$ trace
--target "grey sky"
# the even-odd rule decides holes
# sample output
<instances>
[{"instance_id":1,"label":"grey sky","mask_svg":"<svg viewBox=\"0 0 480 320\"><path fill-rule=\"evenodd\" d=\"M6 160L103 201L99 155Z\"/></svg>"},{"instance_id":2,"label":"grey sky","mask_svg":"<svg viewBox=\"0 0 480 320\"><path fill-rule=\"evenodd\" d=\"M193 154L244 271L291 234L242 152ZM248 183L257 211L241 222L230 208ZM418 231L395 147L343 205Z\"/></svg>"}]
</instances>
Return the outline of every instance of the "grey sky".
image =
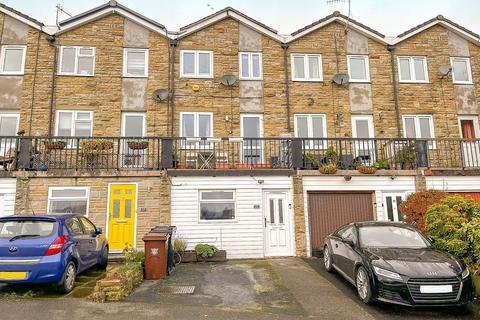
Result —
<instances>
[{"instance_id":1,"label":"grey sky","mask_svg":"<svg viewBox=\"0 0 480 320\"><path fill-rule=\"evenodd\" d=\"M177 30L182 26L192 22L227 6L231 6L285 34L290 33L337 10L348 15L348 6L346 1L337 3L330 3L326 0L174 0L123 0L119 2L138 12L163 24L170 30ZM439 14L441 14L478 34L480 30L480 0L351 0L351 17L387 35L396 35ZM106 0L1 0L0 1L47 24L55 24L55 5L60 2L66 11L74 15L107 2ZM69 16L63 15L61 20Z\"/></svg>"}]
</instances>

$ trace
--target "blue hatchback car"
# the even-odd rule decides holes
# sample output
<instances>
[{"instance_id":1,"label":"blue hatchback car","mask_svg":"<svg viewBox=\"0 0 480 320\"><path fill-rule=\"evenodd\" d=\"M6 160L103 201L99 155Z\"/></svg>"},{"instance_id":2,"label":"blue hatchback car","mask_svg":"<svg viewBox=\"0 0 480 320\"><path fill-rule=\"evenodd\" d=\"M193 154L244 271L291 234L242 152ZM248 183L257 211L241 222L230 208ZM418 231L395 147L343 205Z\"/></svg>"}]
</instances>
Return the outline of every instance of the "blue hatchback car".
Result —
<instances>
[{"instance_id":1,"label":"blue hatchback car","mask_svg":"<svg viewBox=\"0 0 480 320\"><path fill-rule=\"evenodd\" d=\"M60 215L15 215L0 218L0 283L30 283L34 284L55 283L61 292L67 293L73 290L76 274L96 265L106 269L108 261L108 243L100 228L96 227L91 221L82 215L70 214Z\"/></svg>"}]
</instances>

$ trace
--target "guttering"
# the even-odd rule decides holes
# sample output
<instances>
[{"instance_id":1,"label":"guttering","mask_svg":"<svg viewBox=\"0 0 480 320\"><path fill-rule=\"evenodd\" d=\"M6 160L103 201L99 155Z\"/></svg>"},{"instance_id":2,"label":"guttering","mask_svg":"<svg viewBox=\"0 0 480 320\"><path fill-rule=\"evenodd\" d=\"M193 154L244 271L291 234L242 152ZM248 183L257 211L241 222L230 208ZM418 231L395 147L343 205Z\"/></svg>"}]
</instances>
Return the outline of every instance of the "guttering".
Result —
<instances>
[{"instance_id":1,"label":"guttering","mask_svg":"<svg viewBox=\"0 0 480 320\"><path fill-rule=\"evenodd\" d=\"M287 121L287 132L291 134L291 129L290 112L291 114L290 105L289 85L288 66L288 52L289 44L287 43L282 43L281 46L284 52L284 72L285 70L284 78L285 84L284 82L285 88L286 103Z\"/></svg>"},{"instance_id":2,"label":"guttering","mask_svg":"<svg viewBox=\"0 0 480 320\"><path fill-rule=\"evenodd\" d=\"M47 39L49 43L49 45L53 47L54 49L53 61L52 78L51 93L50 102L49 119L48 136L51 137L52 135L53 112L54 104L54 99L56 84L56 80L57 58L57 53L58 49L56 45L55 44L56 38L54 34L53 36L49 36Z\"/></svg>"},{"instance_id":3,"label":"guttering","mask_svg":"<svg viewBox=\"0 0 480 320\"><path fill-rule=\"evenodd\" d=\"M401 127L400 114L398 96L398 89L396 80L395 65L395 49L396 49L395 45L387 45L387 49L390 53L391 70L392 78L393 95L394 101L394 105L396 117L397 133L397 137L401 139Z\"/></svg>"},{"instance_id":4,"label":"guttering","mask_svg":"<svg viewBox=\"0 0 480 320\"><path fill-rule=\"evenodd\" d=\"M170 42L171 51L172 59L171 57L170 78L170 100L169 98L170 104L170 129L169 136L172 137L174 136L174 124L175 102L175 64L176 52L176 48L180 40L176 39L171 39Z\"/></svg>"},{"instance_id":5,"label":"guttering","mask_svg":"<svg viewBox=\"0 0 480 320\"><path fill-rule=\"evenodd\" d=\"M36 52L35 60L34 73L32 83L32 97L30 109L30 117L29 122L28 135L31 136L32 127L33 119L33 111L35 103L35 94L36 82L38 70L38 64L40 47L41 31L38 31L37 45Z\"/></svg>"}]
</instances>

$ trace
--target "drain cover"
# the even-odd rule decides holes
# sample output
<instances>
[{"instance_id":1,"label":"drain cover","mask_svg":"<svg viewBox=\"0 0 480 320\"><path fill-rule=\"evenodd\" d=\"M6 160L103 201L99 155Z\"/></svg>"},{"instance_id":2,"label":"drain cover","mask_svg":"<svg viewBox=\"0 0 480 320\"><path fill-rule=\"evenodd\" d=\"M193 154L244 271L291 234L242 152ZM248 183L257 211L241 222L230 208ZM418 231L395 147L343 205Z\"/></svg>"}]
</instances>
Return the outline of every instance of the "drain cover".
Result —
<instances>
[{"instance_id":1,"label":"drain cover","mask_svg":"<svg viewBox=\"0 0 480 320\"><path fill-rule=\"evenodd\" d=\"M164 287L160 288L159 292L165 294L193 294L195 289L195 286L166 286L168 287Z\"/></svg>"}]
</instances>

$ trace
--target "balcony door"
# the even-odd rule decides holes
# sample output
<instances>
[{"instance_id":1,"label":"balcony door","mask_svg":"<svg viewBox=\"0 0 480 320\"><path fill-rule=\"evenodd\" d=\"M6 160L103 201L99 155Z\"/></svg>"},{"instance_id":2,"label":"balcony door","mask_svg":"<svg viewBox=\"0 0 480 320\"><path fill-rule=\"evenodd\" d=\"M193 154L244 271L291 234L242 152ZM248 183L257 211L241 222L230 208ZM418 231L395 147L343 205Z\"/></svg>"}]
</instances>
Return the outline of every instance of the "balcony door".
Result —
<instances>
[{"instance_id":1,"label":"balcony door","mask_svg":"<svg viewBox=\"0 0 480 320\"><path fill-rule=\"evenodd\" d=\"M145 113L123 113L122 118L122 137L126 137L121 141L121 163L122 167L131 168L136 168L143 167L145 158L146 148L137 142L146 141L141 138L146 136L146 120Z\"/></svg>"},{"instance_id":2,"label":"balcony door","mask_svg":"<svg viewBox=\"0 0 480 320\"><path fill-rule=\"evenodd\" d=\"M260 139L254 139L263 137L263 115L255 114L241 114L241 122L242 148L241 147L242 154L242 163L247 164L253 165L262 163L263 153L263 141Z\"/></svg>"},{"instance_id":3,"label":"balcony door","mask_svg":"<svg viewBox=\"0 0 480 320\"><path fill-rule=\"evenodd\" d=\"M461 143L461 148L463 163L463 167L480 167L480 149L479 130L478 116L459 116L458 119L461 138L464 139Z\"/></svg>"},{"instance_id":4,"label":"balcony door","mask_svg":"<svg viewBox=\"0 0 480 320\"><path fill-rule=\"evenodd\" d=\"M0 113L0 157L9 157L15 154L15 145L16 139L12 137L16 136L18 131L19 119L19 113Z\"/></svg>"},{"instance_id":5,"label":"balcony door","mask_svg":"<svg viewBox=\"0 0 480 320\"><path fill-rule=\"evenodd\" d=\"M358 162L364 163L370 165L372 165L375 161L375 148L373 140L374 136L373 117L369 115L364 115L360 116L352 116L352 130L353 138L359 139L355 141L355 156Z\"/></svg>"}]
</instances>

